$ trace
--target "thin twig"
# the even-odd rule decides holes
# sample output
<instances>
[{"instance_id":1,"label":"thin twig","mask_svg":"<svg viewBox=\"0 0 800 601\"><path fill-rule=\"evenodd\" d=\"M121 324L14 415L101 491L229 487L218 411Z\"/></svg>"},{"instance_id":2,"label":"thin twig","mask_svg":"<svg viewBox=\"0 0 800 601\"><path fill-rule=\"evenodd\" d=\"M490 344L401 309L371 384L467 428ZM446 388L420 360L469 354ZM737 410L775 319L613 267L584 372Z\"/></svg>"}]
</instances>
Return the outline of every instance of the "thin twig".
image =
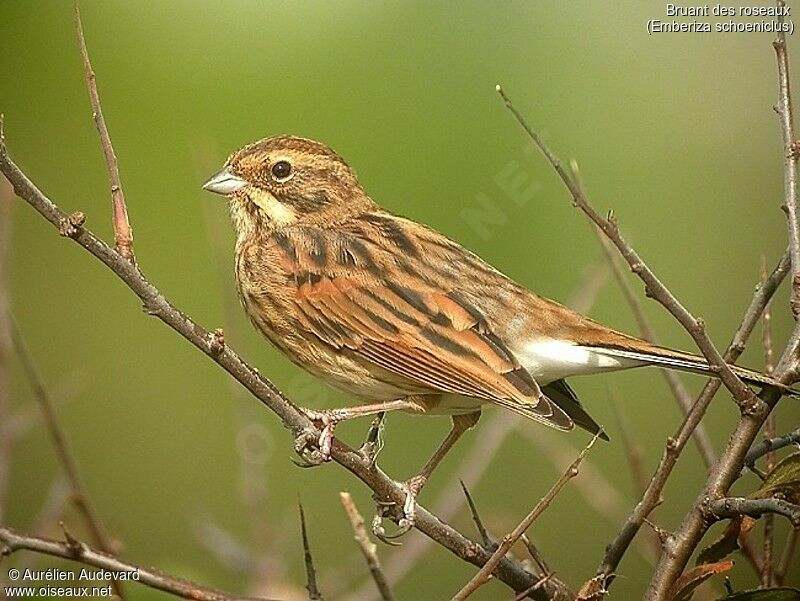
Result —
<instances>
[{"instance_id":1,"label":"thin twig","mask_svg":"<svg viewBox=\"0 0 800 601\"><path fill-rule=\"evenodd\" d=\"M509 434L515 431L520 421L517 417L506 412L497 411L489 414L475 434L476 438L461 463L454 471L455 477L444 488L440 496L434 504L434 512L445 522L452 520L463 507L465 499L460 486L462 480L468 487L474 487L484 475ZM402 549L388 558L384 566L384 571L391 582L399 582L419 563L434 542L430 537L414 537L404 542ZM568 305L579 313L587 313L592 308L603 284L607 279L608 271L604 262L599 262L584 273L580 281L570 295ZM371 601L375 598L371 583L366 583L343 601ZM548 583L552 587L551 592L567 587L554 575Z\"/></svg>"},{"instance_id":2,"label":"thin twig","mask_svg":"<svg viewBox=\"0 0 800 601\"><path fill-rule=\"evenodd\" d=\"M451 601L462 601L466 599L480 587L488 581L495 569L511 548L536 520L549 506L561 490L570 480L578 475L581 463L599 437L599 432L590 441L564 473L524 519L518 525L512 532L504 536L500 544L491 557L464 587L453 597Z\"/></svg>"},{"instance_id":3,"label":"thin twig","mask_svg":"<svg viewBox=\"0 0 800 601\"><path fill-rule=\"evenodd\" d=\"M759 395L751 410L743 413L719 460L710 472L705 485L679 527L671 538L648 586L645 598L649 601L665 599L671 586L680 575L708 526L703 507L709 501L724 497L741 471L746 454L780 397L779 391L767 386ZM797 145L793 122L788 57L785 35L781 28L773 45L776 53L779 86L777 111L780 118L783 141L784 163L784 205L786 212L792 275L792 308L796 317L800 308L800 225L798 221L798 194ZM774 377L785 385L797 381L800 353L800 322L796 322L794 329L775 369ZM786 2L778 0L777 7L783 9ZM779 26L783 27L784 17L778 17Z\"/></svg>"},{"instance_id":4,"label":"thin twig","mask_svg":"<svg viewBox=\"0 0 800 601\"><path fill-rule=\"evenodd\" d=\"M768 587L773 585L774 575L773 557L774 553L774 515L770 513L764 517L764 521L761 568L759 573L762 586ZM772 303L767 303L762 319L762 343L764 358L764 372L771 376L774 370L774 357L772 335ZM766 434L769 439L776 437L776 420L775 413L771 411L766 424ZM771 472L775 464L775 452L768 452L766 457L767 473ZM761 256L761 272L762 282L767 276L767 265L765 257ZM742 533L741 538L749 540L748 533Z\"/></svg>"},{"instance_id":5,"label":"thin twig","mask_svg":"<svg viewBox=\"0 0 800 601\"><path fill-rule=\"evenodd\" d=\"M0 146L0 170L11 183L17 195L28 203L64 235L80 245L112 271L141 299L148 314L158 318L218 364L246 388L262 403L280 418L284 427L295 436L315 431L314 425L272 383L243 361L228 343L221 348L215 336L172 305L167 299L137 268L92 233L77 216L68 216L38 189L13 161L4 146ZM407 494L396 482L363 458L360 454L336 439L331 452L332 459L364 482L382 502L394 502L402 507ZM422 506L418 506L414 527L463 560L477 566L483 565L490 555L479 546L434 516ZM522 590L534 584L536 578L517 564L507 559L498 566L497 577L515 590ZM536 599L550 599L552 591L548 582L543 591L535 591Z\"/></svg>"},{"instance_id":6,"label":"thin twig","mask_svg":"<svg viewBox=\"0 0 800 601\"><path fill-rule=\"evenodd\" d=\"M615 278L637 323L642 338L654 344L658 344L657 337L645 314L644 309L619 263L617 254L613 252L611 244L597 226L593 228L606 258L612 269ZM668 369L660 369L661 372L680 407L684 416L688 413L693 402L692 397L686 389L677 373ZM712 444L704 424L700 423L693 433L693 437L706 468L712 465L716 457ZM578 173L575 167L572 172Z\"/></svg>"},{"instance_id":7,"label":"thin twig","mask_svg":"<svg viewBox=\"0 0 800 601\"><path fill-rule=\"evenodd\" d=\"M94 549L86 544L70 540L60 541L23 534L6 527L0 526L0 546L3 550L3 555L9 555L21 550L25 550L70 560L121 574L138 574L137 582L154 589L179 597L196 601L267 601L233 595L186 580L174 577L150 568L123 561L115 557Z\"/></svg>"},{"instance_id":8,"label":"thin twig","mask_svg":"<svg viewBox=\"0 0 800 601\"><path fill-rule=\"evenodd\" d=\"M706 333L704 322L690 313L659 279L621 235L617 222L611 213L605 219L590 205L579 186L563 167L560 161L540 137L528 124L499 85L496 88L506 106L557 173L572 196L573 202L614 244L631 269L644 283L647 296L656 300L668 310L692 337L709 364L709 370L722 380L736 401L742 406L746 408L755 396L748 386L743 383L720 354Z\"/></svg>"},{"instance_id":9,"label":"thin twig","mask_svg":"<svg viewBox=\"0 0 800 601\"><path fill-rule=\"evenodd\" d=\"M553 578L554 574L549 574L543 576L533 585L527 589L519 593L514 599L514 601L521 601L531 594L531 593L540 588L552 578Z\"/></svg>"},{"instance_id":10,"label":"thin twig","mask_svg":"<svg viewBox=\"0 0 800 601\"><path fill-rule=\"evenodd\" d=\"M773 451L792 445L796 445L800 444L800 428L795 430L784 435L773 438L768 438L756 444L750 449L745 457L744 462L746 466L751 467L761 457Z\"/></svg>"},{"instance_id":11,"label":"thin twig","mask_svg":"<svg viewBox=\"0 0 800 601\"><path fill-rule=\"evenodd\" d=\"M706 507L706 516L712 520L727 519L742 515L758 518L766 514L775 514L784 516L789 520L794 528L800 528L800 506L774 497L770 497L758 499L751 499L740 497L726 497L708 503Z\"/></svg>"},{"instance_id":12,"label":"thin twig","mask_svg":"<svg viewBox=\"0 0 800 601\"><path fill-rule=\"evenodd\" d=\"M674 436L668 439L663 455L644 493L615 538L607 547L606 552L597 572L598 576L607 579L613 575L626 551L641 527L644 520L659 503L662 491L692 433L703 417L712 399L721 385L719 380L711 379L706 384ZM789 271L790 262L787 251L781 258L776 266L764 283L758 287L725 354L726 361L733 362L742 352L765 307Z\"/></svg>"},{"instance_id":13,"label":"thin twig","mask_svg":"<svg viewBox=\"0 0 800 601\"><path fill-rule=\"evenodd\" d=\"M528 536L527 534L522 534L521 539L532 559L537 566L541 576L551 576L555 574L538 548Z\"/></svg>"},{"instance_id":14,"label":"thin twig","mask_svg":"<svg viewBox=\"0 0 800 601\"><path fill-rule=\"evenodd\" d=\"M129 261L134 262L135 258L133 252L133 234L128 217L127 208L121 183L117 159L103 115L97 86L95 73L91 65L85 41L81 19L78 0L73 0L73 16L93 117L99 136L108 172L111 189L115 243L115 247L118 253Z\"/></svg>"},{"instance_id":15,"label":"thin twig","mask_svg":"<svg viewBox=\"0 0 800 601\"><path fill-rule=\"evenodd\" d=\"M798 145L794 127L789 64L785 33L780 29L773 44L776 57L778 77L778 102L774 108L778 115L782 134L784 165L784 201L781 207L786 214L788 235L792 268L792 280L791 307L795 317L800 316L800 215L798 211ZM779 0L775 3L780 10L786 6L785 0ZM784 18L780 15L778 22L783 26Z\"/></svg>"},{"instance_id":16,"label":"thin twig","mask_svg":"<svg viewBox=\"0 0 800 601\"><path fill-rule=\"evenodd\" d=\"M494 546L494 544L485 527L481 519L473 499L467 487L462 480L459 480L472 517L485 548L490 549Z\"/></svg>"},{"instance_id":17,"label":"thin twig","mask_svg":"<svg viewBox=\"0 0 800 601\"><path fill-rule=\"evenodd\" d=\"M359 512L349 493L341 491L340 496L341 502L351 524L354 534L354 538L358 544L365 559L373 579L383 601L393 601L394 595L383 571L377 553L377 547L370 539L367 533L363 517Z\"/></svg>"},{"instance_id":18,"label":"thin twig","mask_svg":"<svg viewBox=\"0 0 800 601\"><path fill-rule=\"evenodd\" d=\"M15 323L11 320L10 327L12 344L39 405L59 463L69 484L72 502L78 510L89 531L93 541L103 552L112 555L116 554L116 546L108 534L82 482L76 460L67 439L66 433L59 419L50 396ZM122 583L112 578L112 584L117 595L122 597L124 593Z\"/></svg>"},{"instance_id":19,"label":"thin twig","mask_svg":"<svg viewBox=\"0 0 800 601\"><path fill-rule=\"evenodd\" d=\"M304 562L307 581L306 588L308 592L309 601L322 601L323 597L318 587L313 559L310 549L303 506L299 503L299 511L304 558Z\"/></svg>"}]
</instances>

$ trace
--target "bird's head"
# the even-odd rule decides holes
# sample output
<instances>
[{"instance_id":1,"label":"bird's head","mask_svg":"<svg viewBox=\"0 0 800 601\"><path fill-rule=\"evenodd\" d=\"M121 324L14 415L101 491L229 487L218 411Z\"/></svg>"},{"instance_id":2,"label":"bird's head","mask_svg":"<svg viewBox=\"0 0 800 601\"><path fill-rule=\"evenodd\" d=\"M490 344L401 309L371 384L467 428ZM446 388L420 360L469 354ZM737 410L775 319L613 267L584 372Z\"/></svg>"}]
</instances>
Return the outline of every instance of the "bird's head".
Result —
<instances>
[{"instance_id":1,"label":"bird's head","mask_svg":"<svg viewBox=\"0 0 800 601\"><path fill-rule=\"evenodd\" d=\"M339 155L322 143L299 137L282 135L263 139L242 148L230 156L222 169L205 183L202 188L229 197L235 225L240 234L254 230L273 230L297 223L329 222L357 207L371 202L365 194L353 171Z\"/></svg>"}]
</instances>

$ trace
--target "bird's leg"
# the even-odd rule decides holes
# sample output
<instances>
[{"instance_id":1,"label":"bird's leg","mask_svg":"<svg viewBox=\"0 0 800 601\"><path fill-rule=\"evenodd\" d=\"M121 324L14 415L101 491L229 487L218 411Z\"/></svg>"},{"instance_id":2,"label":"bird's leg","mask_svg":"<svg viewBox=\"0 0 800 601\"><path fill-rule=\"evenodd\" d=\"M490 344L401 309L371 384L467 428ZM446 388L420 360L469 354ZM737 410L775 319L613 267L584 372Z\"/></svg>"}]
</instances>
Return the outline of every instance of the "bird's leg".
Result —
<instances>
[{"instance_id":1,"label":"bird's leg","mask_svg":"<svg viewBox=\"0 0 800 601\"><path fill-rule=\"evenodd\" d=\"M336 425L341 422L359 417L374 415L391 411L412 409L419 410L418 404L412 401L403 399L338 409L324 410L313 410L305 408L299 408L320 430L319 437L313 432L303 432L295 440L295 450L306 460L305 464L297 463L303 467L317 465L330 460L331 447Z\"/></svg>"},{"instance_id":2,"label":"bird's leg","mask_svg":"<svg viewBox=\"0 0 800 601\"><path fill-rule=\"evenodd\" d=\"M403 517L398 520L399 531L391 535L387 535L382 525L382 520L389 512L389 507L379 504L378 511L373 522L373 533L379 538L385 542L403 535L413 527L415 518L416 506L416 498L432 473L461 436L478 422L480 410L472 413L461 415L456 415L452 417L453 424L451 430L438 448L417 475L405 481L402 486L406 494L406 498L402 509Z\"/></svg>"}]
</instances>

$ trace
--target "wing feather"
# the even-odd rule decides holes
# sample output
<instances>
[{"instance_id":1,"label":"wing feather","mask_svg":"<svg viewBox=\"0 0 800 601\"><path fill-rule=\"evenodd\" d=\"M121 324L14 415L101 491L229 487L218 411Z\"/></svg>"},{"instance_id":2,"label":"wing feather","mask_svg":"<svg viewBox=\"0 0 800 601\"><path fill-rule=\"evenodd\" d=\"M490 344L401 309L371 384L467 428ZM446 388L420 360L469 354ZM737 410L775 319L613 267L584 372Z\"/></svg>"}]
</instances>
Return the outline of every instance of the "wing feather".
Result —
<instances>
[{"instance_id":1,"label":"wing feather","mask_svg":"<svg viewBox=\"0 0 800 601\"><path fill-rule=\"evenodd\" d=\"M285 254L284 265L290 265L290 280L298 283L294 300L303 325L321 341L338 349L346 348L363 359L414 383L430 389L432 393L450 393L480 398L560 429L571 429L574 423L559 407L544 395L538 385L500 338L492 332L480 311L444 283L431 284L431 275L416 277L414 269L405 268L399 278L395 258L402 253L375 243L368 231L360 235L316 228L313 234L305 234L300 227L284 234L284 241L297 236L314 241L297 240L293 245L294 252ZM406 225L400 221L392 229L394 239L413 240L413 233L400 231ZM410 266L425 273L427 256L419 255ZM319 256L339 259L322 261Z\"/></svg>"}]
</instances>

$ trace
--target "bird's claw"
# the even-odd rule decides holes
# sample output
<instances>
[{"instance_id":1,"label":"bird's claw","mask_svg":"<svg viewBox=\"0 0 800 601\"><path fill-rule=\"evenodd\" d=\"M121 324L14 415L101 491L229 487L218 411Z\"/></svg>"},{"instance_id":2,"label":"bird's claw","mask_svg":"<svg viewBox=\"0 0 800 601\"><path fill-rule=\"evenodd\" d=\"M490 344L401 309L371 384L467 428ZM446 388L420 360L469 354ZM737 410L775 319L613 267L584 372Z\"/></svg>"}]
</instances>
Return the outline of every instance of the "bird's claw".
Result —
<instances>
[{"instance_id":1,"label":"bird's claw","mask_svg":"<svg viewBox=\"0 0 800 601\"><path fill-rule=\"evenodd\" d=\"M326 455L321 439L323 434L318 434L316 430L307 429L295 438L294 445L295 452L300 456L301 460L292 459L293 463L299 467L304 468L316 467L330 460L330 444Z\"/></svg>"},{"instance_id":2,"label":"bird's claw","mask_svg":"<svg viewBox=\"0 0 800 601\"><path fill-rule=\"evenodd\" d=\"M333 438L336 426L339 420L334 413L327 411L317 411L304 408L300 408L303 414L319 428L319 432L309 429L304 430L295 440L295 450L304 461L294 463L300 467L312 467L330 461Z\"/></svg>"},{"instance_id":3,"label":"bird's claw","mask_svg":"<svg viewBox=\"0 0 800 601\"><path fill-rule=\"evenodd\" d=\"M395 541L409 532L415 526L416 510L416 496L418 489L416 479L401 484L406 496L401 511L395 502L378 501L375 515L372 522L372 532L378 539L387 544L397 546L401 544ZM399 528L395 533L388 534L383 526L383 521L388 518L396 522Z\"/></svg>"}]
</instances>

